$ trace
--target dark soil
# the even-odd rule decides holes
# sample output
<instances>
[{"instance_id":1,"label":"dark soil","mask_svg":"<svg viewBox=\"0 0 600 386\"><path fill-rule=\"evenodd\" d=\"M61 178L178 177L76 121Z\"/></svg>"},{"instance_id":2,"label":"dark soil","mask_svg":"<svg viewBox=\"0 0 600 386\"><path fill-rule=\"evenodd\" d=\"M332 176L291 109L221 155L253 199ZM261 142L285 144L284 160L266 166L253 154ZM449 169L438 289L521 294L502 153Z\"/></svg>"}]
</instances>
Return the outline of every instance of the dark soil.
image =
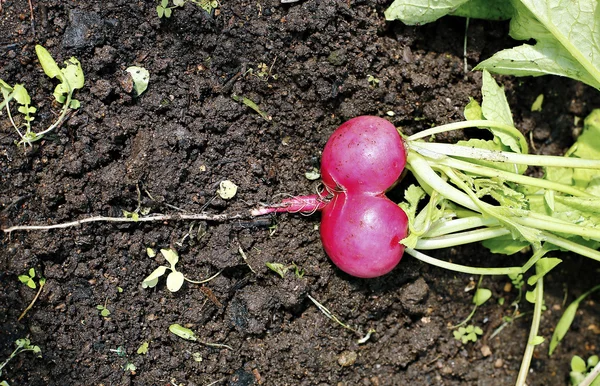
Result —
<instances>
[{"instance_id":1,"label":"dark soil","mask_svg":"<svg viewBox=\"0 0 600 386\"><path fill-rule=\"evenodd\" d=\"M384 116L410 134L435 125L460 120L469 96L480 98L481 73L463 71L464 20L449 18L419 28L384 22L383 11L391 0L309 0L283 5L278 0L224 1L210 15L192 4L175 10L170 19L158 19L153 1L33 1L35 32L31 25L27 0L3 0L0 18L0 77L8 83L25 83L38 110L35 128L50 124L59 110L52 97L54 83L43 75L35 55L34 44L43 44L60 62L74 55L82 62L87 86L76 94L82 106L63 126L29 149L13 145L17 136L4 113L0 118L0 221L2 225L58 223L95 215L119 216L138 207L138 187L142 206L156 213L177 213L176 207L189 212L242 213L261 202L275 202L280 195L312 193L318 185L303 175L319 164L320 152L332 131L345 120L363 114ZM319 242L317 215L282 215L266 220L121 224L99 223L56 231L15 232L0 243L0 361L9 356L16 338L28 337L43 350L43 358L21 353L5 368L3 378L13 385L513 385L532 321L527 315L505 328L493 339L488 338L510 312L517 291L506 288L507 278L485 278L482 285L493 290L493 299L479 309L473 320L485 333L476 343L462 345L447 327L462 321L470 313L472 293L464 290L475 278L430 267L407 256L395 271L379 279L361 280L347 276L330 263ZM597 91L566 79L548 77L533 79L503 78L516 123L530 138L538 153L561 154L573 141L575 117L585 117L600 101ZM600 353L598 294L582 304L570 333L550 359L545 341L536 352L529 377L529 385L566 385L571 357ZM541 332L548 340L565 304L598 282L599 265L577 256L559 254L566 261L548 280ZM155 289L143 289L140 282L165 260L146 256L146 247L165 248L172 247L180 253L179 269L192 279L206 278L221 270L222 274L205 285L185 284L178 293L169 293L163 278ZM470 68L499 49L516 44L507 37L508 24L472 21L468 31L468 64ZM435 252L435 256L471 265L494 266L522 263L528 254L507 257L491 255L478 245ZM150 88L137 99L129 93L125 67L141 64L151 72ZM36 293L16 279L32 266L48 280L36 304L19 323L17 319ZM356 342L362 336L337 325L314 306L310 294L344 322L363 333L376 330L364 345ZM174 337L167 328L175 322L193 329L201 342L227 344L232 350ZM291 270L283 279L264 266L267 261L300 266L306 274L298 279ZM216 187L225 178L239 185L238 195L228 201L215 197ZM269 121L231 97L235 94L249 98L273 119ZM532 103L541 92L546 96L543 112L529 112ZM146 356L135 353L144 341L150 343ZM112 314L102 318L96 305L106 305ZM136 371L123 370L126 363L134 363ZM459 133L440 140L457 140ZM380 81L370 85L368 74ZM532 310L522 301L521 311ZM114 351L123 347L126 357Z\"/></svg>"}]
</instances>

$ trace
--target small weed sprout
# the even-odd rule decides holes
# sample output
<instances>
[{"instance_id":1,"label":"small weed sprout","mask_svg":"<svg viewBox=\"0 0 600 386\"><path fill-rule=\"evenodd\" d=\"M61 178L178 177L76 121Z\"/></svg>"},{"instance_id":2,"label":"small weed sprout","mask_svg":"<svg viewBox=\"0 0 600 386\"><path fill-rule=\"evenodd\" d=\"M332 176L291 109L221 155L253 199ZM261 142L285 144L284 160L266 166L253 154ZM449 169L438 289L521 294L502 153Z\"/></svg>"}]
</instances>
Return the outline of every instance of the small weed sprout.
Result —
<instances>
[{"instance_id":1,"label":"small weed sprout","mask_svg":"<svg viewBox=\"0 0 600 386\"><path fill-rule=\"evenodd\" d=\"M105 301L104 305L97 305L96 308L101 316L106 318L107 317L111 315L111 311L107 308L108 298Z\"/></svg>"},{"instance_id":2,"label":"small weed sprout","mask_svg":"<svg viewBox=\"0 0 600 386\"><path fill-rule=\"evenodd\" d=\"M0 364L0 376L2 375L2 371L13 358L22 352L31 351L39 357L41 357L41 351L40 347L35 345L31 345L30 339L24 338L22 339L17 339L15 342L16 348L5 361ZM3 381L1 384L8 385L7 381Z\"/></svg>"},{"instance_id":3,"label":"small weed sprout","mask_svg":"<svg viewBox=\"0 0 600 386\"><path fill-rule=\"evenodd\" d=\"M161 0L161 3L156 7L157 14L159 18L169 18L172 14L173 9L182 7L188 2L192 3L201 8L209 14L220 5L217 0L172 0L173 5L169 6L169 0Z\"/></svg>"},{"instance_id":4,"label":"small weed sprout","mask_svg":"<svg viewBox=\"0 0 600 386\"><path fill-rule=\"evenodd\" d=\"M299 267L294 263L290 265L286 266L280 263L272 262L268 262L264 264L270 269L279 275L284 278L289 269L294 269L294 273L297 278L301 279L305 273L304 269Z\"/></svg>"},{"instance_id":5,"label":"small weed sprout","mask_svg":"<svg viewBox=\"0 0 600 386\"><path fill-rule=\"evenodd\" d=\"M453 331L454 338L457 340L462 341L463 345L470 341L475 342L478 340L478 336L483 334L482 328L472 325L465 327L459 327L457 330Z\"/></svg>"},{"instance_id":6,"label":"small weed sprout","mask_svg":"<svg viewBox=\"0 0 600 386\"><path fill-rule=\"evenodd\" d=\"M169 269L171 272L167 276L166 284L169 291L176 292L180 289L185 281L196 284L203 284L215 278L221 273L220 271L207 279L199 281L196 281L186 278L182 272L177 271L176 266L179 260L177 252L170 248L168 249L161 249L160 252L170 265L169 267L165 266L160 266L153 271L150 275L143 280L142 285L143 288L153 288L157 285L159 278L165 274ZM153 257L157 255L154 250L148 247L146 251L149 257Z\"/></svg>"},{"instance_id":7,"label":"small weed sprout","mask_svg":"<svg viewBox=\"0 0 600 386\"><path fill-rule=\"evenodd\" d=\"M476 290L473 297L472 302L474 306L470 314L463 321L456 325L449 327L453 329L459 328L467 323L471 320L475 313L478 307L482 305L490 299L492 294L490 290L485 288L480 287L483 276L481 276L478 282Z\"/></svg>"},{"instance_id":8,"label":"small weed sprout","mask_svg":"<svg viewBox=\"0 0 600 386\"><path fill-rule=\"evenodd\" d=\"M79 61L74 56L64 62L66 67L60 68L46 49L40 45L36 45L35 50L41 66L48 77L58 79L60 82L56 87L54 91L54 97L63 107L59 116L56 121L43 131L39 132L34 132L31 126L31 122L35 119L33 115L37 111L35 107L30 106L31 99L27 91L23 85L19 84L12 86L0 79L0 91L4 100L0 104L0 109L6 107L6 111L10 122L21 138L17 145L28 145L43 138L48 133L60 126L63 122L69 110L74 110L80 108L80 102L73 98L74 91L83 87L84 83L84 75ZM22 125L18 125L13 118L10 108L10 103L14 100L19 107L17 110L24 116ZM25 128L24 134L20 129Z\"/></svg>"},{"instance_id":9,"label":"small weed sprout","mask_svg":"<svg viewBox=\"0 0 600 386\"><path fill-rule=\"evenodd\" d=\"M600 363L598 355L590 356L586 361L582 358L576 355L571 360L570 382L572 386L590 385L595 386L600 385Z\"/></svg>"},{"instance_id":10,"label":"small weed sprout","mask_svg":"<svg viewBox=\"0 0 600 386\"><path fill-rule=\"evenodd\" d=\"M27 313L33 306L39 297L41 293L46 282L46 279L40 276L36 285L35 279L36 273L34 268L30 268L27 274L19 275L18 278L19 280L30 288L35 289L39 283L39 288L36 294L30 303L21 314L18 319L19 322Z\"/></svg>"},{"instance_id":11,"label":"small weed sprout","mask_svg":"<svg viewBox=\"0 0 600 386\"><path fill-rule=\"evenodd\" d=\"M378 87L380 80L372 75L367 75L367 80L371 87Z\"/></svg>"}]
</instances>

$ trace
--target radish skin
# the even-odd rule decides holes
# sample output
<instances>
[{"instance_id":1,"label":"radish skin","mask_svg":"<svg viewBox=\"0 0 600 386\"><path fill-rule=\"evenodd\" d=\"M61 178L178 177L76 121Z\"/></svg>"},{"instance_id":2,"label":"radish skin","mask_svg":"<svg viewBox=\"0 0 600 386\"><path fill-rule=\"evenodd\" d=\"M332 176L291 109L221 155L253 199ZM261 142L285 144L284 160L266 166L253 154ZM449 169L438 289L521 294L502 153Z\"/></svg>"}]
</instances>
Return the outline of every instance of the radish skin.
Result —
<instances>
[{"instance_id":1,"label":"radish skin","mask_svg":"<svg viewBox=\"0 0 600 386\"><path fill-rule=\"evenodd\" d=\"M361 278L374 278L390 272L400 261L405 247L400 243L408 234L408 219L403 210L385 196L385 191L397 182L406 164L406 150L402 139L394 126L384 119L371 116L362 116L347 121L334 131L324 149L321 162L321 176L327 195L300 196L282 200L279 204L255 209L250 213L256 216L270 213L285 212L313 213L319 210L323 211L320 232L323 246L333 263L346 273Z\"/></svg>"}]
</instances>

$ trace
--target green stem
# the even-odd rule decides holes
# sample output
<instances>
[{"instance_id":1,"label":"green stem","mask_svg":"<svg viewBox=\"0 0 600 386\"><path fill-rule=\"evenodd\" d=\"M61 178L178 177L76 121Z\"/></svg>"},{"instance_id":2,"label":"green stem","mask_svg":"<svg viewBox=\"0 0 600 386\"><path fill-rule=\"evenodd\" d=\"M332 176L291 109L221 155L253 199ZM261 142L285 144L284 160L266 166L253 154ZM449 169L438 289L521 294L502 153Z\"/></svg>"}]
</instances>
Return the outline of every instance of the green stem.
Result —
<instances>
[{"instance_id":1,"label":"green stem","mask_svg":"<svg viewBox=\"0 0 600 386\"><path fill-rule=\"evenodd\" d=\"M563 248L572 252L595 260L600 262L600 252L596 250L580 244L558 236L552 234L547 232L543 232L542 235L545 240L550 243L561 248Z\"/></svg>"},{"instance_id":2,"label":"green stem","mask_svg":"<svg viewBox=\"0 0 600 386\"><path fill-rule=\"evenodd\" d=\"M499 122L487 120L473 120L469 121L456 122L428 129L413 135L405 139L409 142L435 135L440 133L468 128L476 128L480 129L493 128L506 133L511 136L519 139L519 144L523 153L527 153L528 149L527 143L523 136L515 127Z\"/></svg>"},{"instance_id":3,"label":"green stem","mask_svg":"<svg viewBox=\"0 0 600 386\"><path fill-rule=\"evenodd\" d=\"M500 151L496 151L452 144L417 142L406 141L409 149L415 152L423 153L429 157L436 159L443 158L444 155L483 160L531 166L562 167L596 169L600 169L600 160L583 159L570 157L524 154Z\"/></svg>"},{"instance_id":4,"label":"green stem","mask_svg":"<svg viewBox=\"0 0 600 386\"><path fill-rule=\"evenodd\" d=\"M497 178L519 184L537 187L564 193L574 196L581 197L596 197L579 189L568 185L550 181L509 172L464 161L448 157L444 157L443 159L435 161L439 164L483 176L493 178Z\"/></svg>"},{"instance_id":5,"label":"green stem","mask_svg":"<svg viewBox=\"0 0 600 386\"><path fill-rule=\"evenodd\" d=\"M202 284L208 282L212 280L218 276L222 273L222 269L221 271L218 271L217 273L210 277L209 278L198 281L191 280L187 278L184 275L184 280L195 284Z\"/></svg>"},{"instance_id":6,"label":"green stem","mask_svg":"<svg viewBox=\"0 0 600 386\"><path fill-rule=\"evenodd\" d=\"M487 275L506 275L523 273L522 268L520 267L492 268L481 268L461 265L439 260L411 248L405 248L405 252L419 260L431 265L433 265L445 269L466 274Z\"/></svg>"},{"instance_id":7,"label":"green stem","mask_svg":"<svg viewBox=\"0 0 600 386\"><path fill-rule=\"evenodd\" d=\"M485 218L479 215L466 217L454 219L452 220L442 219L435 222L431 225L427 232L423 233L423 237L431 238L445 235L470 229L488 226L495 226L500 223L494 218Z\"/></svg>"},{"instance_id":8,"label":"green stem","mask_svg":"<svg viewBox=\"0 0 600 386\"><path fill-rule=\"evenodd\" d=\"M527 210L527 216L514 218L515 222L528 227L559 233L566 233L600 241L600 229L576 225L568 223L559 219L533 212Z\"/></svg>"},{"instance_id":9,"label":"green stem","mask_svg":"<svg viewBox=\"0 0 600 386\"><path fill-rule=\"evenodd\" d=\"M523 356L521 365L516 384L516 386L524 386L526 381L527 375L529 371L532 357L535 349L534 340L538 335L539 327L541 319L541 315L543 306L543 277L538 279L535 289L536 302L535 303L532 323L526 348Z\"/></svg>"},{"instance_id":10,"label":"green stem","mask_svg":"<svg viewBox=\"0 0 600 386\"><path fill-rule=\"evenodd\" d=\"M510 234L509 230L502 227L496 228L487 228L450 234L433 238L420 238L414 248L422 250L428 250L446 248L490 239Z\"/></svg>"},{"instance_id":11,"label":"green stem","mask_svg":"<svg viewBox=\"0 0 600 386\"><path fill-rule=\"evenodd\" d=\"M411 171L418 176L418 179L426 181L429 186L447 199L474 211L478 212L482 211L472 200L468 195L449 184L440 177L431 167L424 157L414 152L409 152L407 158L407 162L411 167Z\"/></svg>"},{"instance_id":12,"label":"green stem","mask_svg":"<svg viewBox=\"0 0 600 386\"><path fill-rule=\"evenodd\" d=\"M50 127L43 131L38 133L35 134L38 138L38 139L42 137L53 130L61 124L69 109L70 104L72 97L72 92L71 90L68 94L64 104L63 108L59 117ZM70 85L69 88L70 90Z\"/></svg>"}]
</instances>

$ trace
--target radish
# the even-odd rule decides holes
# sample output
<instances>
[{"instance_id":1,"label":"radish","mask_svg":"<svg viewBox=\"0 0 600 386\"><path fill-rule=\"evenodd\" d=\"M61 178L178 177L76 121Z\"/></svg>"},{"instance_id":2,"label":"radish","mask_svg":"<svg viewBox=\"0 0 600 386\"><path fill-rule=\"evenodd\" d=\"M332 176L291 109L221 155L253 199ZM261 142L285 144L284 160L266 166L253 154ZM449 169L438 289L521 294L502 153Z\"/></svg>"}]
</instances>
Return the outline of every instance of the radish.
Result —
<instances>
[{"instance_id":1,"label":"radish","mask_svg":"<svg viewBox=\"0 0 600 386\"><path fill-rule=\"evenodd\" d=\"M406 151L402 140L395 127L384 119L371 116L362 116L347 121L335 130L325 146L321 163L321 173L326 193L285 199L281 203L253 210L252 215L261 215L274 212L296 212L311 213L319 210L323 212L320 230L323 246L335 265L345 272L357 277L370 278L384 275L393 269L401 259L404 249L400 241L407 236L408 220L403 210L385 196L384 192L398 180L406 163Z\"/></svg>"}]
</instances>

